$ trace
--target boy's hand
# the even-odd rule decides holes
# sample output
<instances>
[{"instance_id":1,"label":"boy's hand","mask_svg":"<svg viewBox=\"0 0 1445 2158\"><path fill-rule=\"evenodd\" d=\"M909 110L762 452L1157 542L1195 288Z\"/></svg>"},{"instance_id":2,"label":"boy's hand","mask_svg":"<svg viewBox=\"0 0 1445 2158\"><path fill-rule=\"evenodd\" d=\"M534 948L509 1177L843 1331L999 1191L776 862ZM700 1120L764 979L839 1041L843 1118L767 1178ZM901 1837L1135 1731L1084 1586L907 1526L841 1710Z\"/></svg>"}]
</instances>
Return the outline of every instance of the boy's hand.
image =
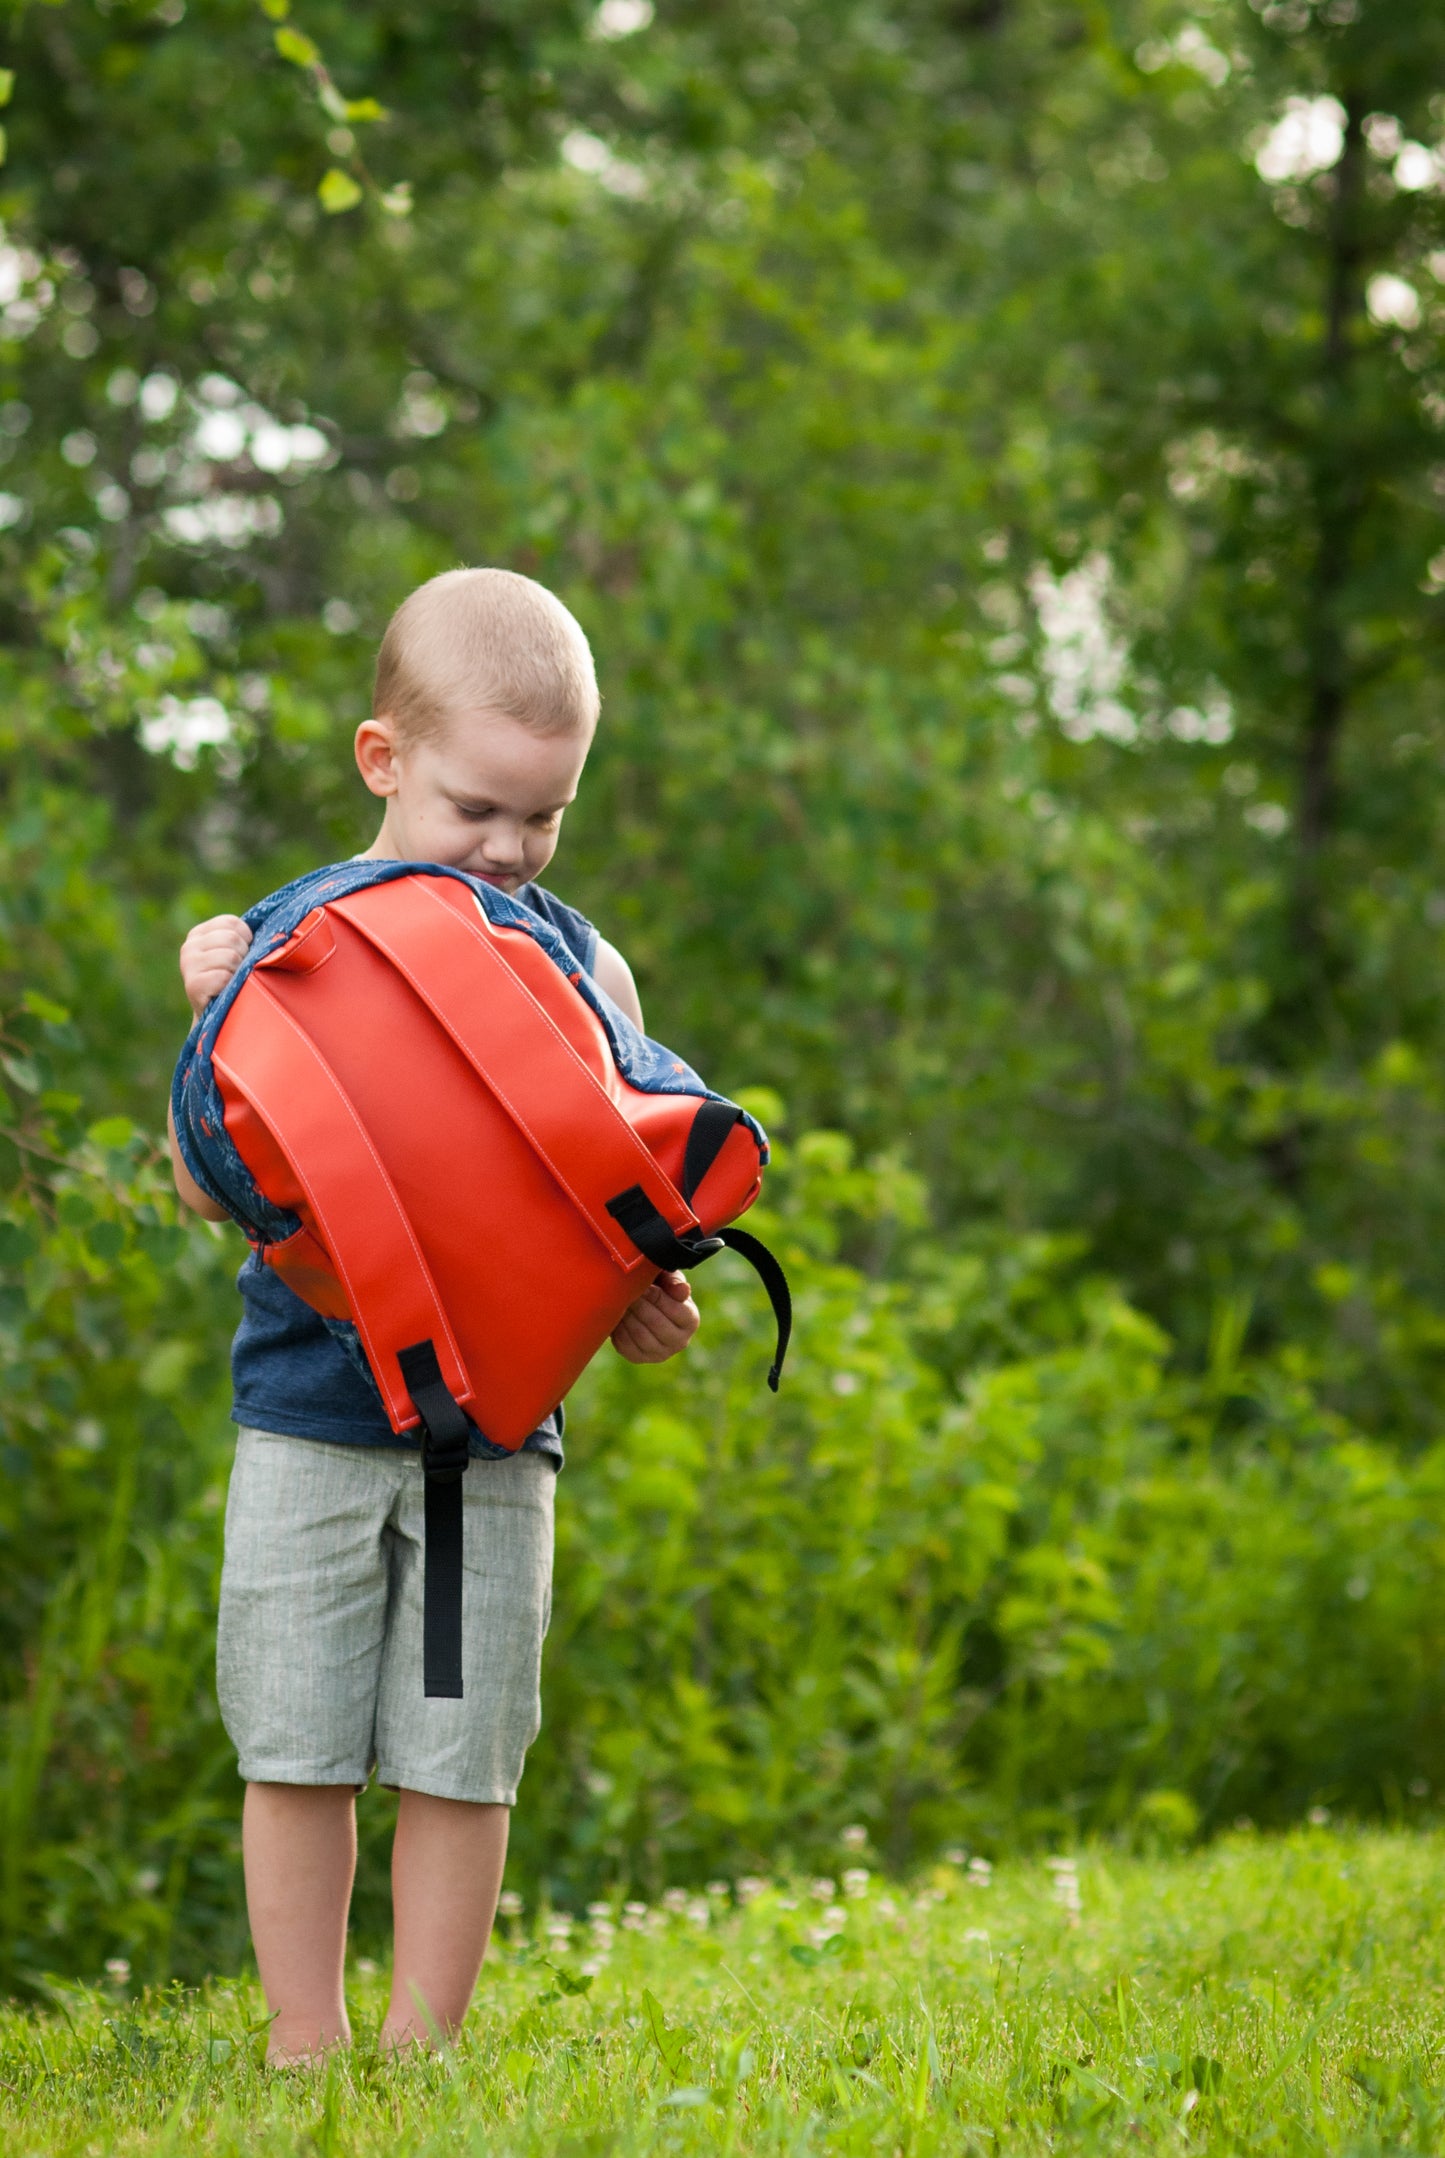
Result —
<instances>
[{"instance_id":1,"label":"boy's hand","mask_svg":"<svg viewBox=\"0 0 1445 2158\"><path fill-rule=\"evenodd\" d=\"M685 1278L680 1272L662 1272L624 1316L610 1337L615 1350L627 1360L638 1363L657 1363L673 1357L686 1347L700 1326L700 1316Z\"/></svg>"},{"instance_id":2,"label":"boy's hand","mask_svg":"<svg viewBox=\"0 0 1445 2158\"><path fill-rule=\"evenodd\" d=\"M194 926L185 938L180 953L180 969L185 992L195 1015L199 1017L211 1000L223 990L245 957L252 940L252 932L242 919L224 914Z\"/></svg>"}]
</instances>

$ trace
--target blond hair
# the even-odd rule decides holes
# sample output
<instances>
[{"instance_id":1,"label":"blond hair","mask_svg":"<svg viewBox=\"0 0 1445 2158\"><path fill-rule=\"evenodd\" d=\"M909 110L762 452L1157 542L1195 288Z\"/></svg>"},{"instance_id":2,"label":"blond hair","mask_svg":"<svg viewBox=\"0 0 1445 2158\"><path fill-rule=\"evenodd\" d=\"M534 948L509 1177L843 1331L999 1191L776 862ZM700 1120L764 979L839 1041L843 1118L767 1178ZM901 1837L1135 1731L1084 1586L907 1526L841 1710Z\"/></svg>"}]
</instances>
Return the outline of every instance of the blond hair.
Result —
<instances>
[{"instance_id":1,"label":"blond hair","mask_svg":"<svg viewBox=\"0 0 1445 2158\"><path fill-rule=\"evenodd\" d=\"M591 730L601 704L591 652L581 627L562 602L532 578L499 568L463 568L437 575L410 594L392 616L378 653L373 700L373 716L391 718L404 740L418 740L439 734L450 718L463 712L495 711L544 734Z\"/></svg>"}]
</instances>

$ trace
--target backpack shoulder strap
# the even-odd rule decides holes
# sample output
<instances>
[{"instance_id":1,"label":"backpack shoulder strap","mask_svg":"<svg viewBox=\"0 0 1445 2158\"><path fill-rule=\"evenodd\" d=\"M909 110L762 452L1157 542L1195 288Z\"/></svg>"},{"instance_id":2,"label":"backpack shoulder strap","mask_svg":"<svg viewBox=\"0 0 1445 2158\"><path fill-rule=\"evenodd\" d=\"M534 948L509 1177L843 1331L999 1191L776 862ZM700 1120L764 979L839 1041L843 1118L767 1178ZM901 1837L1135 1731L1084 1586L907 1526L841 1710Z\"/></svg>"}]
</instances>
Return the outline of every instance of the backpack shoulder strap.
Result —
<instances>
[{"instance_id":1,"label":"backpack shoulder strap","mask_svg":"<svg viewBox=\"0 0 1445 2158\"><path fill-rule=\"evenodd\" d=\"M212 1054L216 1070L270 1130L304 1189L317 1226L346 1293L351 1312L395 1429L413 1428L421 1420L397 1357L402 1349L431 1340L443 1380L454 1397L466 1398L471 1389L449 1322L405 1209L351 1101L319 1049L271 990L261 969L254 975L247 996L236 1000ZM373 1224L367 1235L354 1232L357 1222ZM390 1223L391 1233L380 1233L376 1225Z\"/></svg>"},{"instance_id":2,"label":"backpack shoulder strap","mask_svg":"<svg viewBox=\"0 0 1445 2158\"><path fill-rule=\"evenodd\" d=\"M402 1203L349 1097L314 1042L279 1001L258 969L246 998L237 998L213 1049L214 1066L268 1127L301 1182L322 1239L342 1284L390 1419L398 1431L421 1425L426 1547L423 1593L424 1693L429 1698L462 1698L463 1511L461 1481L470 1455L470 1431L462 1406L471 1389L449 1322Z\"/></svg>"},{"instance_id":3,"label":"backpack shoulder strap","mask_svg":"<svg viewBox=\"0 0 1445 2158\"><path fill-rule=\"evenodd\" d=\"M328 903L406 979L606 1247L614 1262L626 1270L638 1265L643 1250L612 1209L620 1195L638 1190L676 1238L697 1231L697 1218L632 1126L504 956L488 920L479 910L474 921L438 894L422 876L388 888L384 906L368 905L369 893L358 893ZM579 1129L589 1134L585 1150L576 1145Z\"/></svg>"}]
</instances>

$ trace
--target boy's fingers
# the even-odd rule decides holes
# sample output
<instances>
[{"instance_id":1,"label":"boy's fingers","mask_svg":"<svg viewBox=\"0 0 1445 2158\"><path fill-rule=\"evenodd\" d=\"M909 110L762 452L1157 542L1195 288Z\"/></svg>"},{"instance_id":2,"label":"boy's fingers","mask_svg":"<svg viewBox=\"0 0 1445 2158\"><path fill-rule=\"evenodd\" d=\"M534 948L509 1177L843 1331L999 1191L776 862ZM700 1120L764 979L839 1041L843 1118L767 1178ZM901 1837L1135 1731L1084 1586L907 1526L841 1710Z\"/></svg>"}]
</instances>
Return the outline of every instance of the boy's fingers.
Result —
<instances>
[{"instance_id":1,"label":"boy's fingers","mask_svg":"<svg viewBox=\"0 0 1445 2158\"><path fill-rule=\"evenodd\" d=\"M674 1353L690 1339L699 1324L696 1308L689 1299L682 1305L670 1301L665 1305L649 1296L636 1303L627 1315L636 1337L655 1347L664 1355Z\"/></svg>"},{"instance_id":2,"label":"boy's fingers","mask_svg":"<svg viewBox=\"0 0 1445 2158\"><path fill-rule=\"evenodd\" d=\"M237 952L244 954L252 940L252 931L239 917L224 916L215 918L194 926L188 933L182 945L182 951L194 954L211 951Z\"/></svg>"},{"instance_id":3,"label":"boy's fingers","mask_svg":"<svg viewBox=\"0 0 1445 2158\"><path fill-rule=\"evenodd\" d=\"M666 1360L688 1344L699 1323L696 1307L689 1304L686 1312L670 1302L665 1308L647 1296L631 1307L611 1336L615 1347L631 1361L658 1362Z\"/></svg>"}]
</instances>

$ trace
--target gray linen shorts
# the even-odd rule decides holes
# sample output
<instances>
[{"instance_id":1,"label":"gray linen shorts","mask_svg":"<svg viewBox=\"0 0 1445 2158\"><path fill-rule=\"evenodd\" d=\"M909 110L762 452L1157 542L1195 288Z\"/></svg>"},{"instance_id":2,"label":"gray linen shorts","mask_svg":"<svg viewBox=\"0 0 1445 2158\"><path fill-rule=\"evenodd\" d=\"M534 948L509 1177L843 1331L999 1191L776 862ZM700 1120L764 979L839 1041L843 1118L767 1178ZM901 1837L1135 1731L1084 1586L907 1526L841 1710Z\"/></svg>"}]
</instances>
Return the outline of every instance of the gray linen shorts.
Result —
<instances>
[{"instance_id":1,"label":"gray linen shorts","mask_svg":"<svg viewBox=\"0 0 1445 2158\"><path fill-rule=\"evenodd\" d=\"M218 1630L218 1689L222 1716L245 1780L303 1785L364 1784L374 1765L381 1783L478 1803L513 1804L526 1752L540 1726L540 1658L550 1614L555 1469L535 1451L471 1464L464 1479L464 1700L426 1699L423 1692L422 1614L424 1493L418 1457L403 1449L352 1447L241 1428L229 1490Z\"/></svg>"}]
</instances>

